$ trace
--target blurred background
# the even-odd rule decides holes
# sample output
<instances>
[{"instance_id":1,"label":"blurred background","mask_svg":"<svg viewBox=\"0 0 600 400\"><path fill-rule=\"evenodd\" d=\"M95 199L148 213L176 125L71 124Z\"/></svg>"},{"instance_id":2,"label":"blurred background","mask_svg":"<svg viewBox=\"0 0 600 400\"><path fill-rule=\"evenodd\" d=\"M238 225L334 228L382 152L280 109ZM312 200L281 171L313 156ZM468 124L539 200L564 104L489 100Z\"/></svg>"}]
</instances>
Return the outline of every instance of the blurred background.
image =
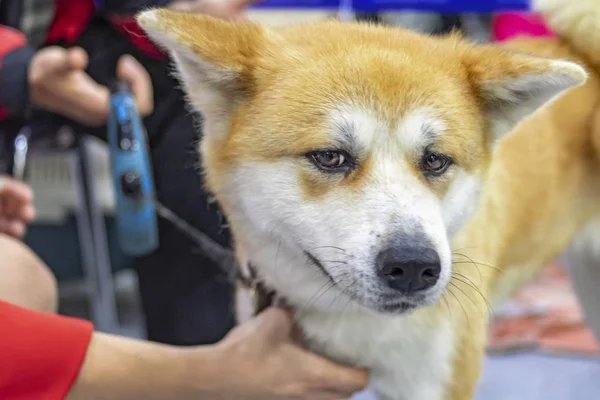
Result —
<instances>
[{"instance_id":1,"label":"blurred background","mask_svg":"<svg viewBox=\"0 0 600 400\"><path fill-rule=\"evenodd\" d=\"M60 282L60 313L91 319L96 323L99 329L134 337L146 338L145 322L131 260L119 247L115 231L115 190L111 173L109 149L105 143L93 137L78 137L66 126L42 138L30 137L25 180L35 191L36 220L29 228L24 240L52 269ZM522 399L527 400L588 400L600 398L600 347L586 325L562 264L558 261L547 267L539 278L496 312L490 338L489 355L478 396L480 400ZM502 13L527 11L528 3L523 0L472 1L414 0L329 1L325 0L299 1L272 0L253 7L249 13L251 19L267 25L282 25L331 18L366 20L384 24L404 26L424 33L444 34L456 29L479 42L493 41L495 17ZM4 134L1 158L4 167L14 161L15 136ZM358 398L369 399L369 393Z\"/></svg>"}]
</instances>

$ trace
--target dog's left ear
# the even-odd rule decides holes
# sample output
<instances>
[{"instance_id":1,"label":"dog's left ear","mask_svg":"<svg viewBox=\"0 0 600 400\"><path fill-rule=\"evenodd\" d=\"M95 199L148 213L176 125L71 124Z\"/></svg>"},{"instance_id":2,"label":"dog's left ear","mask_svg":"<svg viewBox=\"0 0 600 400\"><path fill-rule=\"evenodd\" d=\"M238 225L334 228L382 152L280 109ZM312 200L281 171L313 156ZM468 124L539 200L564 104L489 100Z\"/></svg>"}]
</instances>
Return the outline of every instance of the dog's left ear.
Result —
<instances>
[{"instance_id":1,"label":"dog's left ear","mask_svg":"<svg viewBox=\"0 0 600 400\"><path fill-rule=\"evenodd\" d=\"M256 79L269 68L263 56L269 33L267 29L249 22L231 22L199 14L176 12L164 9L153 9L140 13L137 17L138 24L156 44L169 52L176 64L178 77L182 83L192 106L203 114L205 121L205 131L207 135L225 136L228 130L228 120L234 107L239 104L240 98L252 92Z\"/></svg>"},{"instance_id":2,"label":"dog's left ear","mask_svg":"<svg viewBox=\"0 0 600 400\"><path fill-rule=\"evenodd\" d=\"M573 62L543 58L504 50L490 45L471 48L464 53L463 62L467 68L469 79L478 98L485 116L489 123L489 136L492 144L498 139L511 131L518 122L532 114L566 90L584 83L587 77L585 70Z\"/></svg>"}]
</instances>

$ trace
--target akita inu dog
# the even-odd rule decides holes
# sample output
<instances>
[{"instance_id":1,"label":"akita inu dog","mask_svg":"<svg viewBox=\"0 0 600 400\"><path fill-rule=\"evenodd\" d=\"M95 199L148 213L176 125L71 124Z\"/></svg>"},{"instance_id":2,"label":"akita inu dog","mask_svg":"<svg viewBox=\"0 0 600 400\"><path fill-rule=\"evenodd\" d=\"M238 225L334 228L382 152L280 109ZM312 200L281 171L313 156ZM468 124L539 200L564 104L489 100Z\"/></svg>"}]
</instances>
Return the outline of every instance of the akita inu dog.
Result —
<instances>
[{"instance_id":1,"label":"akita inu dog","mask_svg":"<svg viewBox=\"0 0 600 400\"><path fill-rule=\"evenodd\" d=\"M510 133L521 120L543 108L564 91L587 80L585 70L573 62L543 58L489 46L476 46L455 35L435 39L397 28L329 21L272 29L247 22L231 22L162 10L148 10L137 18L151 38L171 53L190 102L205 118L201 150L207 184L224 210L234 236L239 264L254 265L258 278L293 307L307 343L318 353L371 371L371 385L381 399L408 400L470 399L474 392L485 347L489 290L496 287L496 270L472 263L471 252L495 246L496 234L487 232L495 223L537 217L536 209L522 208L516 195L514 204L499 204L517 214L501 213L488 223L480 216L493 206L493 194L509 195L512 177L528 176L531 189L553 184L528 175L549 167L537 159L557 146L565 146L571 134L520 130ZM472 223L459 232L454 254L450 241L477 209L480 189L488 205L476 214ZM514 142L518 136L524 145L508 151L500 139L506 136ZM511 167L499 189L491 180L499 179L504 165ZM565 170L571 154L567 153L559 173Z\"/></svg>"}]
</instances>

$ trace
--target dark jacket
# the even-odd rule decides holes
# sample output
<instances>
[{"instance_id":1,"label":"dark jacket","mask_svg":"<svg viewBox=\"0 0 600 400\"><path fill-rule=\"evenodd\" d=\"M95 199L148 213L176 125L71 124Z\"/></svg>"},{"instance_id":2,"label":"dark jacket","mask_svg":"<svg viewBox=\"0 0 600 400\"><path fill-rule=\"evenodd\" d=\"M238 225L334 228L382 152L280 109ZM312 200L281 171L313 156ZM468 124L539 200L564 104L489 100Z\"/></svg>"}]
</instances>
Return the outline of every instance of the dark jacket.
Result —
<instances>
[{"instance_id":1,"label":"dark jacket","mask_svg":"<svg viewBox=\"0 0 600 400\"><path fill-rule=\"evenodd\" d=\"M12 117L22 117L27 109L29 99L27 77L28 66L38 46L58 44L67 47L76 41L93 17L107 18L111 24L140 49L154 57L161 58L162 54L146 37L136 23L134 17L135 13L147 7L167 5L173 0L38 0L28 2L21 0L0 0L0 121ZM25 4L31 4L30 9L25 9Z\"/></svg>"}]
</instances>

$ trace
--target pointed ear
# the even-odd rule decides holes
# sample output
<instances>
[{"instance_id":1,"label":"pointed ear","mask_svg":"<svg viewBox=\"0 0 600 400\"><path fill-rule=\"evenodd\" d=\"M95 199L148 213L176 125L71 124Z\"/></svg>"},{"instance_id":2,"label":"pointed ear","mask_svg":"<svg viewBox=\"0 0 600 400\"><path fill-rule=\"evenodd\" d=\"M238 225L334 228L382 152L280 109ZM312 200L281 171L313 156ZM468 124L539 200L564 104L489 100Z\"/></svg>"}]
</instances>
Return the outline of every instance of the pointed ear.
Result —
<instances>
[{"instance_id":1,"label":"pointed ear","mask_svg":"<svg viewBox=\"0 0 600 400\"><path fill-rule=\"evenodd\" d=\"M518 122L532 114L569 88L583 84L587 77L585 70L575 63L566 61L547 59L524 54L514 53L494 47L485 46L471 50L466 57L466 63L471 81L482 105L489 123L490 138L492 143L511 131Z\"/></svg>"},{"instance_id":2,"label":"pointed ear","mask_svg":"<svg viewBox=\"0 0 600 400\"><path fill-rule=\"evenodd\" d=\"M233 108L240 98L252 91L257 74L264 66L261 62L261 56L266 40L266 29L248 22L231 22L199 14L176 12L164 9L153 9L140 13L137 17L138 24L156 44L169 52L176 65L176 72L187 94L188 100L195 109L203 114L205 121L205 131L211 135L225 135Z\"/></svg>"}]
</instances>

